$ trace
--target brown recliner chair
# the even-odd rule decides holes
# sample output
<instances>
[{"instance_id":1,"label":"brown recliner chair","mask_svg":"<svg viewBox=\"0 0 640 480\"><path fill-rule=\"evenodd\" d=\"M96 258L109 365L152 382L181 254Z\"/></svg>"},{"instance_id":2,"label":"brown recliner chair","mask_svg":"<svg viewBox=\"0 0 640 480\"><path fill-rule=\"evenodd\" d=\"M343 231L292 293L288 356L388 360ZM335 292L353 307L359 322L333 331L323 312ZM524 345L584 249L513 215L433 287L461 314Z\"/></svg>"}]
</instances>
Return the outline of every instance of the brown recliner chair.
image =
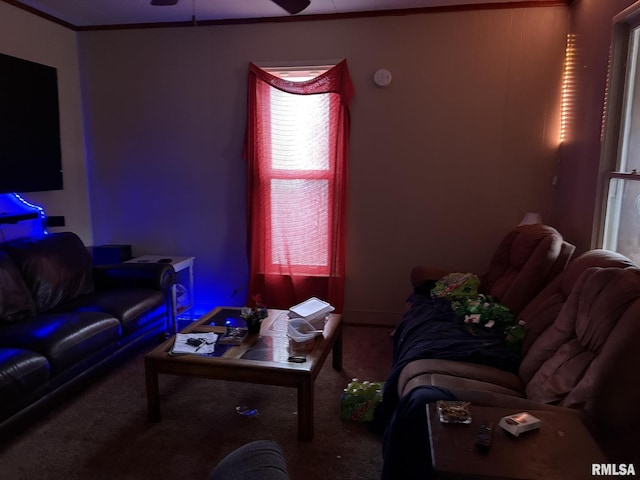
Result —
<instances>
[{"instance_id":1,"label":"brown recliner chair","mask_svg":"<svg viewBox=\"0 0 640 480\"><path fill-rule=\"evenodd\" d=\"M640 384L637 380L637 373L640 368L640 271L625 257L602 249L586 253L572 262L558 279L537 296L523 312L534 327L517 375L484 365L446 360L417 360L408 364L402 371L398 384L398 393L402 397L418 386L435 386L450 389L459 399L470 401L474 404L500 406L519 410L564 409L581 415L610 460L622 462L640 461L640 417L636 414L640 399Z\"/></svg>"},{"instance_id":2,"label":"brown recliner chair","mask_svg":"<svg viewBox=\"0 0 640 480\"><path fill-rule=\"evenodd\" d=\"M480 293L490 294L503 305L509 308L514 315L518 315L521 311L538 292L566 267L576 247L565 241L557 230L547 225L540 224L519 225L505 236L493 254L488 271L481 278ZM451 272L438 268L418 266L411 271L411 283L415 288L428 280L436 280Z\"/></svg>"},{"instance_id":3,"label":"brown recliner chair","mask_svg":"<svg viewBox=\"0 0 640 480\"><path fill-rule=\"evenodd\" d=\"M568 267L556 277L525 307L517 319L525 321L526 336L523 343L522 352L524 356L538 337L554 322L570 294L575 283L585 270L592 267L612 268L638 268L632 261L623 255L615 252L601 249L595 249L586 252L572 260Z\"/></svg>"}]
</instances>

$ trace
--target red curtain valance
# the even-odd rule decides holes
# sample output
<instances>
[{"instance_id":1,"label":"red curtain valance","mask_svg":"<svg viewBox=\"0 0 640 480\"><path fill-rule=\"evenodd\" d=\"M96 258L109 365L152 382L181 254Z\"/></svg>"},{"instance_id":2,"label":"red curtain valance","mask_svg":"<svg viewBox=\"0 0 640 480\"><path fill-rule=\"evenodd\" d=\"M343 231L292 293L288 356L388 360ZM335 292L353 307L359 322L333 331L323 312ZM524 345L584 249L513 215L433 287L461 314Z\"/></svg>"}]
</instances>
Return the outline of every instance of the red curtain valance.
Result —
<instances>
[{"instance_id":1,"label":"red curtain valance","mask_svg":"<svg viewBox=\"0 0 640 480\"><path fill-rule=\"evenodd\" d=\"M251 83L251 78L258 79L280 90L290 93L303 95L325 93L338 93L342 100L343 105L348 106L354 93L353 88L349 74L346 59L342 61L322 74L314 78L307 81L295 82L283 79L264 70L252 63L249 64L249 80Z\"/></svg>"}]
</instances>

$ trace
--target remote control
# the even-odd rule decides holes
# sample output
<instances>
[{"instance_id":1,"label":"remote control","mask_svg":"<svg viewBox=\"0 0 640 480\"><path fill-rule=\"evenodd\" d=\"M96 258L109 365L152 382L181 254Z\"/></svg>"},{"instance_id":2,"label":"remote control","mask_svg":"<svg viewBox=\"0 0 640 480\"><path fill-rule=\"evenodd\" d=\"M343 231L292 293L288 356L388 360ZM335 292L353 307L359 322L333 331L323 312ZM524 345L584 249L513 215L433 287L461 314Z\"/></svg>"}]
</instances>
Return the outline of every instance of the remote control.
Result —
<instances>
[{"instance_id":1,"label":"remote control","mask_svg":"<svg viewBox=\"0 0 640 480\"><path fill-rule=\"evenodd\" d=\"M306 362L306 357L304 356L297 355L293 355L288 357L288 361L290 362L297 363L302 363Z\"/></svg>"},{"instance_id":2,"label":"remote control","mask_svg":"<svg viewBox=\"0 0 640 480\"><path fill-rule=\"evenodd\" d=\"M483 422L480 426L476 436L475 442L474 444L477 450L482 453L488 453L491 443L493 428L493 424L488 422Z\"/></svg>"}]
</instances>

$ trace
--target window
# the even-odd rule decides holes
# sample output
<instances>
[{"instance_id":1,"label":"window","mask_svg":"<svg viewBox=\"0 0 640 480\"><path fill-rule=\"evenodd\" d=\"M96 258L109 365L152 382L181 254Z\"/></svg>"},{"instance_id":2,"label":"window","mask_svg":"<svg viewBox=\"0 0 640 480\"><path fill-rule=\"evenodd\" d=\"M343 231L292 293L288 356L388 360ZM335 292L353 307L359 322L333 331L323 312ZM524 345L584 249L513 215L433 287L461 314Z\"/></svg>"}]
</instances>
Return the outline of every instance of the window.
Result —
<instances>
[{"instance_id":1,"label":"window","mask_svg":"<svg viewBox=\"0 0 640 480\"><path fill-rule=\"evenodd\" d=\"M296 95L270 87L269 92L270 151L270 168L262 180L269 183L270 201L270 227L267 231L268 258L265 264L268 273L290 273L306 275L328 275L330 262L329 247L331 233L330 202L333 185L334 164L330 160L330 102L326 95ZM298 72L278 71L278 76L296 81L309 80L326 71L325 69L316 73L302 76Z\"/></svg>"},{"instance_id":2,"label":"window","mask_svg":"<svg viewBox=\"0 0 640 480\"><path fill-rule=\"evenodd\" d=\"M636 16L636 12L623 12L615 21L607 95L602 164L603 170L603 185L602 224L599 242L603 248L619 252L636 262L640 263L640 70L639 65L640 45L640 24Z\"/></svg>"},{"instance_id":3,"label":"window","mask_svg":"<svg viewBox=\"0 0 640 480\"><path fill-rule=\"evenodd\" d=\"M323 297L339 309L342 305L344 281L344 261L346 213L347 147L349 127L348 105L352 91L345 60L332 67L263 69L251 64L249 70L247 135L245 142L245 157L248 161L250 270L249 295L259 294L271 308L287 308L312 296Z\"/></svg>"}]
</instances>

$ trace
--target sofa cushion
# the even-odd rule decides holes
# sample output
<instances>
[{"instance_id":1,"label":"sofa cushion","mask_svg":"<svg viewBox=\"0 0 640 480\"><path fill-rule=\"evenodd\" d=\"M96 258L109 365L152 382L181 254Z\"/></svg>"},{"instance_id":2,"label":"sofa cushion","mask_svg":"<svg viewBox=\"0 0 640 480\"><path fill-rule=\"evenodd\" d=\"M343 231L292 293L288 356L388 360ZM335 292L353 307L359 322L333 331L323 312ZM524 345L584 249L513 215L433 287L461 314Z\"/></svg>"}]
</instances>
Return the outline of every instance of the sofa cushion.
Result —
<instances>
[{"instance_id":1,"label":"sofa cushion","mask_svg":"<svg viewBox=\"0 0 640 480\"><path fill-rule=\"evenodd\" d=\"M121 335L121 326L119 321L111 315L103 312L67 312L63 313L38 315L27 322L18 322L6 325L0 332L0 347L14 347L32 350L46 356L50 363L52 375L56 375L74 364L84 360L96 352L102 349L117 343Z\"/></svg>"},{"instance_id":2,"label":"sofa cushion","mask_svg":"<svg viewBox=\"0 0 640 480\"><path fill-rule=\"evenodd\" d=\"M10 256L4 251L0 249L0 322L4 321L11 322L30 317L35 314L35 304L31 295L23 279L20 271Z\"/></svg>"},{"instance_id":3,"label":"sofa cushion","mask_svg":"<svg viewBox=\"0 0 640 480\"><path fill-rule=\"evenodd\" d=\"M62 302L68 301L79 296L93 291L92 261L89 253L78 236L70 231L46 236L41 238L30 238L15 240L5 243L6 250L21 270L24 280L34 299L38 312L45 312Z\"/></svg>"},{"instance_id":4,"label":"sofa cushion","mask_svg":"<svg viewBox=\"0 0 640 480\"><path fill-rule=\"evenodd\" d=\"M517 319L525 321L526 335L522 347L523 356L525 355L537 339L555 320L571 292L574 285L580 276L586 269L594 267L619 268L637 268L637 266L626 257L618 253L600 249L595 249L584 253L570 262L568 266L527 305ZM529 381L534 372L526 368L520 370L520 374L525 382Z\"/></svg>"},{"instance_id":5,"label":"sofa cushion","mask_svg":"<svg viewBox=\"0 0 640 480\"><path fill-rule=\"evenodd\" d=\"M416 377L427 374L433 377L437 376L442 378L447 377L451 379L465 379L474 382L480 382L493 385L497 388L503 389L523 395L525 385L517 375L491 366L468 362L443 359L419 359L408 363L402 370L398 382L399 395L402 396L407 390L405 385L412 381ZM432 378L430 385L435 385ZM448 387L438 383L439 386Z\"/></svg>"},{"instance_id":6,"label":"sofa cushion","mask_svg":"<svg viewBox=\"0 0 640 480\"><path fill-rule=\"evenodd\" d=\"M426 385L442 388L454 392L465 391L479 391L490 392L496 394L511 396L522 398L525 396L523 390L514 390L501 385L474 379L442 374L426 374L421 377L417 377L407 384L407 388L405 388L404 394L416 387Z\"/></svg>"},{"instance_id":7,"label":"sofa cushion","mask_svg":"<svg viewBox=\"0 0 640 480\"><path fill-rule=\"evenodd\" d=\"M502 241L493 255L488 272L483 277L481 291L497 298L500 302L511 310L514 315L518 315L526 305L545 285L550 279L551 272L557 270L556 265L557 260L561 255L564 243L563 239L559 232L550 226L539 224L533 225L521 225L512 230ZM563 257L565 262L569 259Z\"/></svg>"},{"instance_id":8,"label":"sofa cushion","mask_svg":"<svg viewBox=\"0 0 640 480\"><path fill-rule=\"evenodd\" d=\"M616 427L631 425L640 426L640 420L635 412L640 401L640 386L636 375L640 368L640 352L637 341L629 341L640 337L640 271L633 269L604 268L591 268L582 273L557 319L538 339L523 362L539 364L526 389L527 397L535 401L586 410L596 417L599 423Z\"/></svg>"},{"instance_id":9,"label":"sofa cushion","mask_svg":"<svg viewBox=\"0 0 640 480\"><path fill-rule=\"evenodd\" d=\"M9 348L0 348L0 404L4 407L11 405L15 402L19 402L22 398L43 385L49 378L49 363L45 357L35 352L23 349Z\"/></svg>"},{"instance_id":10,"label":"sofa cushion","mask_svg":"<svg viewBox=\"0 0 640 480\"><path fill-rule=\"evenodd\" d=\"M123 335L127 335L136 331L143 329L148 325L166 316L166 299L161 291L144 288L130 288L95 292L89 295L85 295L74 300L58 306L52 311L102 311L108 313L116 318L121 322Z\"/></svg>"}]
</instances>

